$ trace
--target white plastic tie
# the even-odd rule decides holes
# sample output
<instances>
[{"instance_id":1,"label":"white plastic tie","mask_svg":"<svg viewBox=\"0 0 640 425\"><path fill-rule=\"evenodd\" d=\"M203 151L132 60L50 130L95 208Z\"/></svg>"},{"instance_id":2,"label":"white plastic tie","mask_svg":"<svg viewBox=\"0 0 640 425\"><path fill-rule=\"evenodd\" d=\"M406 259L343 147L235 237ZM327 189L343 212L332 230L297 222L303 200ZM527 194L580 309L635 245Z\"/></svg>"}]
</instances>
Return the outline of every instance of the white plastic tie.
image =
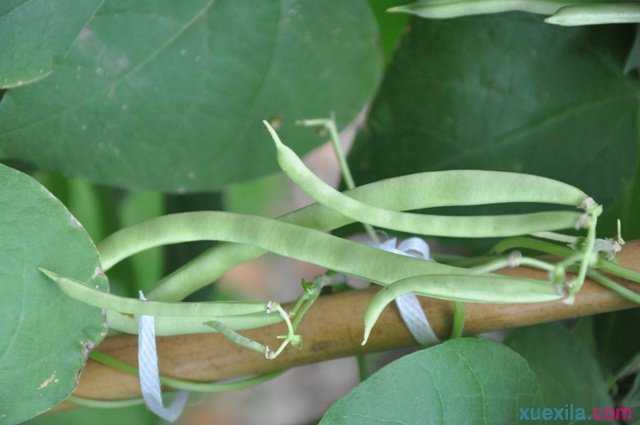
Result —
<instances>
[{"instance_id":1,"label":"white plastic tie","mask_svg":"<svg viewBox=\"0 0 640 425\"><path fill-rule=\"evenodd\" d=\"M155 333L155 321L153 316L142 315L138 317L138 362L139 378L142 396L148 409L161 418L169 422L174 422L179 418L185 407L189 394L187 391L178 391L174 399L168 407L163 404L159 372ZM141 290L139 293L140 300L147 301Z\"/></svg>"},{"instance_id":2,"label":"white plastic tie","mask_svg":"<svg viewBox=\"0 0 640 425\"><path fill-rule=\"evenodd\" d=\"M433 330L415 294L409 293L397 297L395 301L404 322L416 341L422 345L427 346L435 345L440 342L437 336ZM396 254L423 259L427 261L431 261L429 245L423 239L416 237L411 237L398 243L396 238L389 239L373 246Z\"/></svg>"}]
</instances>

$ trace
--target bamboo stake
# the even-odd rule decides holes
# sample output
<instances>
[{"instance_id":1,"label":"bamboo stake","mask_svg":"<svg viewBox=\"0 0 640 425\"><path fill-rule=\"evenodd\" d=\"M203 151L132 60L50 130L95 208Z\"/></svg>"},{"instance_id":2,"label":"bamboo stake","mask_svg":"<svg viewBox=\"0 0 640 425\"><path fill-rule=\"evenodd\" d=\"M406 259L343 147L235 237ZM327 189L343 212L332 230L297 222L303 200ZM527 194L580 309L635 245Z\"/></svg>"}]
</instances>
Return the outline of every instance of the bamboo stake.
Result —
<instances>
[{"instance_id":1,"label":"bamboo stake","mask_svg":"<svg viewBox=\"0 0 640 425\"><path fill-rule=\"evenodd\" d=\"M202 381L217 380L267 372L367 352L373 352L417 345L400 318L395 305L388 307L374 329L368 344L364 348L360 344L363 332L363 312L377 288L355 291L321 297L308 313L299 330L305 343L302 349L291 348L274 360L267 360L260 354L232 344L218 334L200 334L158 338L161 371L164 375ZM591 281L587 282L571 306L561 302L512 305L466 304L465 334L472 334L560 320L631 308L635 305ZM82 374L79 385L74 394L83 397L97 399L121 399L140 395L137 378L114 370L90 360ZM421 297L420 301L435 332L443 339L450 333L453 304ZM117 336L108 338L99 346L100 350L135 365L137 349L136 336ZM274 336L286 334L283 324L243 332L246 336L274 346L278 344ZM626 245L618 257L620 264L640 271L640 240ZM540 272L522 268L503 270L504 274L544 278ZM640 290L637 284L622 282L630 289Z\"/></svg>"}]
</instances>

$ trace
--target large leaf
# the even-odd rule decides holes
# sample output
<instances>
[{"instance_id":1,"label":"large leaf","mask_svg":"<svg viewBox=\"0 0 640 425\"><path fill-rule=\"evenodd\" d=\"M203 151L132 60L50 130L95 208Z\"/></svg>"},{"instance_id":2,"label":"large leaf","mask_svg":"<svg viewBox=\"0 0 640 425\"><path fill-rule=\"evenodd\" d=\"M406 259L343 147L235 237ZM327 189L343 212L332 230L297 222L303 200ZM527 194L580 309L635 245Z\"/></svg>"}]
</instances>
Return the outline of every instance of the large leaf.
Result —
<instances>
[{"instance_id":1,"label":"large leaf","mask_svg":"<svg viewBox=\"0 0 640 425\"><path fill-rule=\"evenodd\" d=\"M103 0L4 0L0 6L0 66L0 88L18 87L44 78L52 72L55 57L64 54L80 31L93 15Z\"/></svg>"},{"instance_id":2,"label":"large leaf","mask_svg":"<svg viewBox=\"0 0 640 425\"><path fill-rule=\"evenodd\" d=\"M390 62L400 39L408 29L409 16L402 14L395 14L386 12L391 7L402 5L403 0L369 0L373 12L377 21L380 31L380 42L386 63Z\"/></svg>"},{"instance_id":3,"label":"large leaf","mask_svg":"<svg viewBox=\"0 0 640 425\"><path fill-rule=\"evenodd\" d=\"M365 129L356 142L350 159L356 181L360 184L379 179L417 171L466 168L489 169L532 173L555 178L579 186L602 203L609 204L620 192L624 181L633 177L637 162L637 147L640 133L639 114L640 85L637 79L623 74L624 61L632 40L632 27L623 26L570 29L545 25L537 15L509 13L497 15L438 21L415 19L396 56L373 107Z\"/></svg>"},{"instance_id":4,"label":"large leaf","mask_svg":"<svg viewBox=\"0 0 640 425\"><path fill-rule=\"evenodd\" d=\"M640 309L635 308L630 310L602 314L595 317L595 332L597 345L598 349L597 353L603 369L607 377L615 377L632 358L640 353L640 340L637 338L630 337L630 329L636 329L640 323Z\"/></svg>"},{"instance_id":5,"label":"large leaf","mask_svg":"<svg viewBox=\"0 0 640 425\"><path fill-rule=\"evenodd\" d=\"M130 407L114 409L94 408L80 408L70 411L66 411L48 415L44 415L30 421L25 425L85 425L89 424L112 425L158 425L167 423L157 417L143 405Z\"/></svg>"},{"instance_id":6,"label":"large leaf","mask_svg":"<svg viewBox=\"0 0 640 425\"><path fill-rule=\"evenodd\" d=\"M505 343L525 358L536 374L543 394L544 405L551 408L563 408L567 406L572 406L576 409L584 409L585 418L592 414L592 408L609 407L615 405L608 393L608 385L602 374L594 353L587 344L576 335L568 330L561 324L553 324L524 328L517 330L508 337ZM577 415L572 417L567 416L563 419L577 419ZM566 415L572 414L567 410Z\"/></svg>"},{"instance_id":7,"label":"large leaf","mask_svg":"<svg viewBox=\"0 0 640 425\"><path fill-rule=\"evenodd\" d=\"M51 281L38 271L38 267L44 267L85 282L103 290L108 290L107 278L101 273L97 250L85 230L58 200L31 177L0 164L0 289L0 424L16 424L47 410L67 397L75 387L88 353L107 333L102 311L66 297Z\"/></svg>"},{"instance_id":8,"label":"large leaf","mask_svg":"<svg viewBox=\"0 0 640 425\"><path fill-rule=\"evenodd\" d=\"M400 359L383 368L358 386L348 395L334 404L322 419L320 425L357 424L370 425L394 424L413 425L508 424L517 423L521 409L539 404L539 388L534 374L522 357L503 345L485 340L466 338L452 340L432 348L426 349Z\"/></svg>"},{"instance_id":9,"label":"large leaf","mask_svg":"<svg viewBox=\"0 0 640 425\"><path fill-rule=\"evenodd\" d=\"M24 159L48 168L114 185L172 191L212 190L231 182L259 176L276 169L273 150L260 120L269 119L281 126L282 135L300 152L307 151L321 140L310 131L295 126L295 120L327 115L333 110L343 126L360 111L377 86L382 66L377 27L366 0L338 1L291 0L247 2L224 0L107 0L96 16L81 33L52 75L40 83L6 93L0 105L0 157Z\"/></svg>"}]
</instances>

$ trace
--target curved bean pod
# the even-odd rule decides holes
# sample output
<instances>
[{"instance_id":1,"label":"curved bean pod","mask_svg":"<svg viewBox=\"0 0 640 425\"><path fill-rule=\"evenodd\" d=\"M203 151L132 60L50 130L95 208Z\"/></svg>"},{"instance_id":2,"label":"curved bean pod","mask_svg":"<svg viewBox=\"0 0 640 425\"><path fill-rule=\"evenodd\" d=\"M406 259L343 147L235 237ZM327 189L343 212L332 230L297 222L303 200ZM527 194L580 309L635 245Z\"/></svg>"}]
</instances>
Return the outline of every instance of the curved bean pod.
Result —
<instances>
[{"instance_id":1,"label":"curved bean pod","mask_svg":"<svg viewBox=\"0 0 640 425\"><path fill-rule=\"evenodd\" d=\"M582 205L589 196L581 190L566 183L540 176L519 173L481 170L447 170L412 174L379 181L348 192L349 197L382 209L378 201L385 203L383 197L391 197L405 205L411 202L404 199L407 197L420 199L412 202L422 208L495 204L520 202L554 204L578 207ZM308 169L296 154L282 142L277 133L268 122L263 121L271 136L277 149L278 158L287 175L291 174L293 180L298 184L297 180L324 183ZM374 186L382 194L376 199L363 200L357 193ZM367 192L367 199L374 194ZM387 186L393 186L393 192ZM301 187L309 184L300 184Z\"/></svg>"},{"instance_id":2,"label":"curved bean pod","mask_svg":"<svg viewBox=\"0 0 640 425\"><path fill-rule=\"evenodd\" d=\"M571 1L545 0L432 0L430 1L419 1L410 4L389 8L389 12L407 13L426 18L444 19L470 15L489 14L512 11L520 11L547 15L555 13L560 8L571 3Z\"/></svg>"},{"instance_id":3,"label":"curved bean pod","mask_svg":"<svg viewBox=\"0 0 640 425\"><path fill-rule=\"evenodd\" d=\"M437 299L465 302L502 304L503 303L531 303L557 301L563 298L564 294L558 292L557 288L547 282L530 279L524 279L494 275L424 275L404 279L388 286L379 291L370 302L365 313L365 328L363 344L365 344L376 321L387 305L400 295L411 293Z\"/></svg>"},{"instance_id":4,"label":"curved bean pod","mask_svg":"<svg viewBox=\"0 0 640 425\"><path fill-rule=\"evenodd\" d=\"M574 26L625 23L640 23L640 4L631 2L624 3L572 4L561 8L553 15L545 19L547 23L564 26Z\"/></svg>"},{"instance_id":5,"label":"curved bean pod","mask_svg":"<svg viewBox=\"0 0 640 425\"><path fill-rule=\"evenodd\" d=\"M96 290L74 280L64 277L45 269L39 268L43 273L53 281L71 298L96 307L123 313L138 315L148 315L156 317L187 317L224 318L230 316L239 316L258 313L267 311L268 304L263 302L235 302L229 301L211 302L174 303L151 301L141 301L136 299L123 297Z\"/></svg>"},{"instance_id":6,"label":"curved bean pod","mask_svg":"<svg viewBox=\"0 0 640 425\"><path fill-rule=\"evenodd\" d=\"M567 202L572 204L581 202L587 195L575 188L568 189L565 184L541 177L520 175L512 173L461 170L417 173L383 180L358 187L344 194L369 205L399 211L458 205L462 206L512 202L547 202L558 203ZM251 260L264 254L266 250L255 246L232 244L223 244L210 249L200 255L158 282L155 288L147 295L149 299L172 301L181 300L191 293L218 279L224 272L240 263ZM280 221L286 222L323 231L330 231L356 221L320 204L314 204L279 217ZM552 195L557 184L574 192L570 200L554 199ZM531 190L531 177L539 187L548 185L552 187L543 187L544 194L538 191ZM515 187L503 183L513 178L522 178ZM464 195L452 188L465 187ZM98 247L99 251L104 251L102 242ZM496 188L496 192L487 188Z\"/></svg>"},{"instance_id":7,"label":"curved bean pod","mask_svg":"<svg viewBox=\"0 0 640 425\"><path fill-rule=\"evenodd\" d=\"M155 317L156 336L168 336L185 334L204 333L213 333L217 331L204 323L209 319L194 317ZM221 322L229 328L236 331L241 330L257 328L279 323L284 320L278 315L264 313L259 313L225 317L215 319L219 322ZM107 326L111 329L130 334L138 334L138 323L135 317L109 310L107 310Z\"/></svg>"},{"instance_id":8,"label":"curved bean pod","mask_svg":"<svg viewBox=\"0 0 640 425\"><path fill-rule=\"evenodd\" d=\"M256 246L279 255L318 265L337 271L361 277L383 285L389 284L406 277L424 274L463 274L468 273L463 269L395 254L337 237L315 230L268 218L217 211L203 211L165 215L121 230L104 240L100 246L102 267L107 270L122 260L147 249L170 244L194 241L209 240L227 241Z\"/></svg>"},{"instance_id":9,"label":"curved bean pod","mask_svg":"<svg viewBox=\"0 0 640 425\"><path fill-rule=\"evenodd\" d=\"M565 211L510 215L484 216L450 216L404 213L381 208L366 204L342 194L313 174L293 151L282 143L274 129L265 121L264 123L273 138L277 151L278 162L285 173L306 193L315 200L358 221L380 227L409 233L436 236L474 238L512 236L575 227L581 218L581 213ZM532 176L527 176L536 191L542 193L546 190L554 201L577 207L582 204L587 197L577 189L565 184L553 184L548 179L544 179L540 187L536 184L537 180ZM473 194L462 187L450 189L471 196ZM506 180L515 187L519 187L518 182ZM496 190L492 184L489 189Z\"/></svg>"}]
</instances>

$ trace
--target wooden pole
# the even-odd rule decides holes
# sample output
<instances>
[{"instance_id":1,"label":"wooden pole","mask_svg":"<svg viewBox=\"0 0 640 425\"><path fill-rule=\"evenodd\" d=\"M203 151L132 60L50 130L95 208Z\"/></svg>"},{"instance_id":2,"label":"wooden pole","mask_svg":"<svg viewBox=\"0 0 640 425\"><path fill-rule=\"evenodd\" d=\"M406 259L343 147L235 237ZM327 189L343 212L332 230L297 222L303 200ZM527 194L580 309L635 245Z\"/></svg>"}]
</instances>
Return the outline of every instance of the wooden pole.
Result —
<instances>
[{"instance_id":1,"label":"wooden pole","mask_svg":"<svg viewBox=\"0 0 640 425\"><path fill-rule=\"evenodd\" d=\"M268 372L366 352L373 352L417 345L402 322L395 305L388 307L376 325L368 343L364 348L360 345L363 333L363 312L377 288L347 292L321 297L309 311L299 330L304 342L302 349L289 348L276 360L267 360L260 354L232 344L218 334L204 334L163 337L158 339L161 373L168 376L204 381L218 380ZM561 302L511 305L466 304L465 334L471 334L530 325L630 308L635 305L591 281L587 281L571 306ZM137 378L104 366L90 360L83 372L75 395L88 398L107 400L129 398L140 395ZM420 300L434 330L443 340L450 332L452 313L451 303L422 297ZM137 349L136 336L116 336L108 338L99 346L99 350L135 365ZM278 342L274 336L286 334L283 324L242 332L247 336L275 347ZM620 264L640 271L640 241L627 244L618 257ZM503 270L504 274L545 278L543 273L523 268ZM640 286L622 281L628 288L638 290Z\"/></svg>"}]
</instances>

